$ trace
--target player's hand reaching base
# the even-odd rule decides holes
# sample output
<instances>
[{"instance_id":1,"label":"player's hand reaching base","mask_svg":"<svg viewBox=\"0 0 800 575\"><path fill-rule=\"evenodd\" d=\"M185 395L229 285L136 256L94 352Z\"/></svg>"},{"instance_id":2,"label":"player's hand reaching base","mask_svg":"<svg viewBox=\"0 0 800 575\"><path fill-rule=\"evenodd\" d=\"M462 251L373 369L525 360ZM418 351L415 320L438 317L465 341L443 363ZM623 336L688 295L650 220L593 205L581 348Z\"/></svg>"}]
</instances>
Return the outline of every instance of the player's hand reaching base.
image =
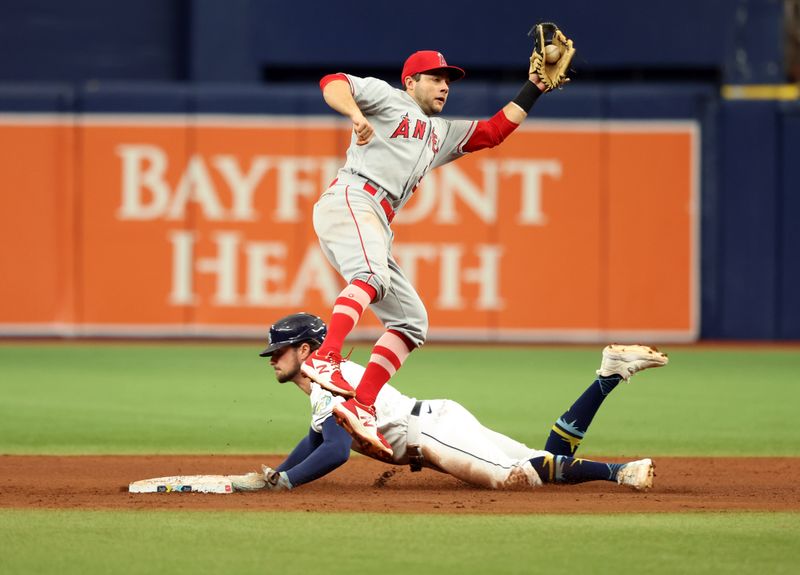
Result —
<instances>
[{"instance_id":1,"label":"player's hand reaching base","mask_svg":"<svg viewBox=\"0 0 800 575\"><path fill-rule=\"evenodd\" d=\"M262 465L262 473L253 472L242 475L238 475L230 476L232 486L235 491L256 491L264 489L272 491L280 491L289 490L293 488L292 484L285 472L278 472L266 465Z\"/></svg>"},{"instance_id":2,"label":"player's hand reaching base","mask_svg":"<svg viewBox=\"0 0 800 575\"><path fill-rule=\"evenodd\" d=\"M285 472L278 472L266 465L262 465L262 470L263 476L266 482L265 489L272 491L280 491L289 490L293 487Z\"/></svg>"}]
</instances>

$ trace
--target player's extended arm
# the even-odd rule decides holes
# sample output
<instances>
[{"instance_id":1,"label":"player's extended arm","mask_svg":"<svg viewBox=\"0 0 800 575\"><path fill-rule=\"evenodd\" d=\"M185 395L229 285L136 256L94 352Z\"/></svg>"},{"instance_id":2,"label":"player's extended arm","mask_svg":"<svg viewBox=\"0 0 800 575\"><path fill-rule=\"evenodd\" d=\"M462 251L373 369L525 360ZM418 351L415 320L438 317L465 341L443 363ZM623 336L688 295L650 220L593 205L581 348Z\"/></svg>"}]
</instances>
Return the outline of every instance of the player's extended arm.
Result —
<instances>
[{"instance_id":1,"label":"player's extended arm","mask_svg":"<svg viewBox=\"0 0 800 575\"><path fill-rule=\"evenodd\" d=\"M346 462L349 457L352 438L343 428L338 425L333 417L329 417L323 422L321 434L311 430L307 436L298 444L286 460L277 468L277 472L285 471L293 487L315 480L331 472Z\"/></svg>"},{"instance_id":2,"label":"player's extended arm","mask_svg":"<svg viewBox=\"0 0 800 575\"><path fill-rule=\"evenodd\" d=\"M322 444L323 438L322 434L317 432L310 428L308 433L296 446L286 459L276 470L279 471L285 471L297 465L307 458L317 447Z\"/></svg>"},{"instance_id":3,"label":"player's extended arm","mask_svg":"<svg viewBox=\"0 0 800 575\"><path fill-rule=\"evenodd\" d=\"M365 145L372 139L374 132L372 127L359 108L350 90L350 84L344 74L331 74L322 78L320 85L325 102L334 110L351 119L353 125L353 129L357 136L357 145Z\"/></svg>"},{"instance_id":4,"label":"player's extended arm","mask_svg":"<svg viewBox=\"0 0 800 575\"><path fill-rule=\"evenodd\" d=\"M519 126L523 120L527 117L528 113L539 96L546 91L546 87L536 73L530 74L528 80L515 99L508 103L496 114L491 119L478 121L475 129L469 140L464 144L463 150L467 152L473 152L481 149L494 147L498 145Z\"/></svg>"}]
</instances>

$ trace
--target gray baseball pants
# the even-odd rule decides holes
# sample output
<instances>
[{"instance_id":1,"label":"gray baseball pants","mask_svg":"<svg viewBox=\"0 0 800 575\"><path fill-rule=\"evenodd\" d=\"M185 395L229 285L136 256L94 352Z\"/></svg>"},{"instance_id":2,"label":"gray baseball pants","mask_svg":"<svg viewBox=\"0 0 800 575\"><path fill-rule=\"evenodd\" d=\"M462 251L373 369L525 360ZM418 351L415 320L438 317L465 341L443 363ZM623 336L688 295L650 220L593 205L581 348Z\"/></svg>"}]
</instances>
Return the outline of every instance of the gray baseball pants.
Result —
<instances>
[{"instance_id":1,"label":"gray baseball pants","mask_svg":"<svg viewBox=\"0 0 800 575\"><path fill-rule=\"evenodd\" d=\"M377 290L377 299L370 306L385 328L401 332L419 347L426 339L428 327L427 313L421 298L391 254L393 235L383 210L370 194L351 185L334 184L320 198L313 209L313 223L322 251L330 263L349 284L358 279L367 283Z\"/></svg>"}]
</instances>

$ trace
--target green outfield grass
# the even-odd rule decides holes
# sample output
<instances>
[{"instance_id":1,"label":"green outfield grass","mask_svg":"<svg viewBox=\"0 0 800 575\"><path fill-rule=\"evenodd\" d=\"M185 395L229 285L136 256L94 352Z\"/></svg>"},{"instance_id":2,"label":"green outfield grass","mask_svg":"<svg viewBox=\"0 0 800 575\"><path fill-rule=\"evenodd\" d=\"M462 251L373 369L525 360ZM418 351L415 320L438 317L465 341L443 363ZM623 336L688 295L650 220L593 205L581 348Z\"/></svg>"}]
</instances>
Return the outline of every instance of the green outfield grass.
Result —
<instances>
[{"instance_id":1,"label":"green outfield grass","mask_svg":"<svg viewBox=\"0 0 800 575\"><path fill-rule=\"evenodd\" d=\"M711 514L475 516L229 512L208 513L64 511L57 512L0 510L0 570L4 573L56 573L63 575L94 573L128 574L273 573L557 573L746 573L795 574L800 560L800 548L795 544L800 530L800 514L773 514L751 513Z\"/></svg>"},{"instance_id":2,"label":"green outfield grass","mask_svg":"<svg viewBox=\"0 0 800 575\"><path fill-rule=\"evenodd\" d=\"M84 454L173 453L286 453L308 429L309 400L291 384L277 385L267 362L257 356L260 343L244 344L0 344L0 453ZM679 348L670 351L671 365L637 375L631 385L622 385L606 400L583 444L584 453L616 455L800 455L800 428L790 424L800 403L800 386L795 384L800 368L800 352L794 350ZM422 398L448 398L460 401L486 424L534 447L542 446L551 424L591 382L600 359L600 347L454 347L429 345L412 355L393 383L407 394ZM358 347L353 359L365 361L369 348Z\"/></svg>"},{"instance_id":3,"label":"green outfield grass","mask_svg":"<svg viewBox=\"0 0 800 575\"><path fill-rule=\"evenodd\" d=\"M609 515L418 515L168 511L0 510L0 573L118 573L417 573L707 573L795 573L800 562L800 513L613 514ZM0 454L286 453L308 429L310 403L292 384L277 385L266 361L257 357L260 344L0 344ZM668 367L639 374L608 397L584 442L584 454L625 455L800 455L800 428L791 424L800 401L800 352L788 350L675 347ZM423 398L453 398L464 404L485 424L533 446L542 446L551 424L593 380L601 347L426 347L412 356L393 382L407 394ZM360 346L352 357L364 362L370 350Z\"/></svg>"}]
</instances>

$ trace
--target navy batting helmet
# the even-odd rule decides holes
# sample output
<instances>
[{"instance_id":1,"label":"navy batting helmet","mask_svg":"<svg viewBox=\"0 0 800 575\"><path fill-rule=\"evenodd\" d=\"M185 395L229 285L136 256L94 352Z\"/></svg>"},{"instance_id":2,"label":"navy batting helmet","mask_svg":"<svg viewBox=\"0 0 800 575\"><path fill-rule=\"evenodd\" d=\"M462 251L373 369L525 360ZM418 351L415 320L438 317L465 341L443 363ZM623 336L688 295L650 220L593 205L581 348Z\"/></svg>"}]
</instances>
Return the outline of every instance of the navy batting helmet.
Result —
<instances>
[{"instance_id":1,"label":"navy batting helmet","mask_svg":"<svg viewBox=\"0 0 800 575\"><path fill-rule=\"evenodd\" d=\"M269 339L268 346L258 355L262 357L269 357L276 351L289 345L305 342L311 342L321 345L327 334L327 325L318 317L307 313L301 312L284 317L273 324L269 330Z\"/></svg>"}]
</instances>

